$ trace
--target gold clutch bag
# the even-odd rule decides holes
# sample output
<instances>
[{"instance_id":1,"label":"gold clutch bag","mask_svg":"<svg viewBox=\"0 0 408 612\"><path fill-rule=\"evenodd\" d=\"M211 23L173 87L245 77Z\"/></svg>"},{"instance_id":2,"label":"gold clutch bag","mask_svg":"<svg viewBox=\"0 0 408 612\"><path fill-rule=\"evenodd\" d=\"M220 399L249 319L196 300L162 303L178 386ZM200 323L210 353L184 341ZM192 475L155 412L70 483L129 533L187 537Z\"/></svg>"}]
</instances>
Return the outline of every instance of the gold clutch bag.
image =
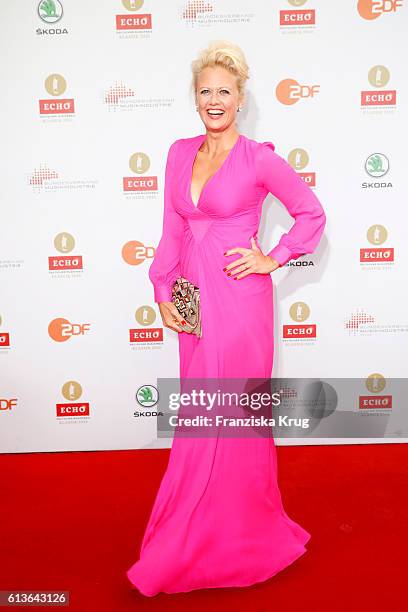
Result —
<instances>
[{"instance_id":1,"label":"gold clutch bag","mask_svg":"<svg viewBox=\"0 0 408 612\"><path fill-rule=\"evenodd\" d=\"M201 321L200 298L200 292L199 288L184 277L180 276L175 281L172 288L172 301L180 314L189 325L189 328L183 330L188 333L191 333L201 337L202 333Z\"/></svg>"}]
</instances>

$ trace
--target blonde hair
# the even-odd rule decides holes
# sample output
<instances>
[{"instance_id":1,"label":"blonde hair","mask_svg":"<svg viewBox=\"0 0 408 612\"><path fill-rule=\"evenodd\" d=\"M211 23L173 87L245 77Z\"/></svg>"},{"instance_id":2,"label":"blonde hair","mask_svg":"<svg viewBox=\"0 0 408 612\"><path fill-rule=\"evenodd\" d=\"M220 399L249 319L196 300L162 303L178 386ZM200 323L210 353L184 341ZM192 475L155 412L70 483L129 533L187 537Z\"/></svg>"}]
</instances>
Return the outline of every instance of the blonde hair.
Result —
<instances>
[{"instance_id":1,"label":"blonde hair","mask_svg":"<svg viewBox=\"0 0 408 612\"><path fill-rule=\"evenodd\" d=\"M238 92L240 97L243 97L245 92L245 83L249 76L249 68L244 54L238 45L228 41L222 40L213 40L205 49L201 50L197 58L191 62L191 67L193 75L191 86L193 92L195 95L198 74L206 67L220 66L226 69L236 76Z\"/></svg>"}]
</instances>

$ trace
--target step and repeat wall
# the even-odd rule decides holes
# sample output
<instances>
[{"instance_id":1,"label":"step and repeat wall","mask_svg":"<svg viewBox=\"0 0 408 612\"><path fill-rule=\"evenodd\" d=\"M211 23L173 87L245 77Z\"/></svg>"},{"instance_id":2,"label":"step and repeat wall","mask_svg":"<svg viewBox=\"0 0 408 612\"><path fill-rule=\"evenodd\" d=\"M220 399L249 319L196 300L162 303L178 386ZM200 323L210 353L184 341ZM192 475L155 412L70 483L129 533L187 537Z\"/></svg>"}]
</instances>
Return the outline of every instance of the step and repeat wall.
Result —
<instances>
[{"instance_id":1,"label":"step and repeat wall","mask_svg":"<svg viewBox=\"0 0 408 612\"><path fill-rule=\"evenodd\" d=\"M178 378L179 359L177 333L163 327L148 274L162 230L164 171L168 148L174 140L205 133L191 94L191 62L211 40L228 40L241 46L251 67L244 110L238 114L238 131L258 141L273 141L276 152L287 160L319 197L328 217L325 233L316 252L293 261L273 273L276 339L274 377L336 377L347 390L354 381L350 407L361 436L347 442L373 441L361 426L377 418L389 420L391 430L377 441L406 441L408 433L400 419L402 404L395 384L406 376L408 314L406 306L407 216L407 186L405 167L407 112L407 2L403 0L270 0L171 0L33 1L2 3L1 123L2 127L0 250L0 452L26 452L170 447L171 439L160 439L152 394L160 377ZM264 204L259 238L264 252L272 248L293 223L284 205L269 194ZM345 441L334 425L327 439L282 439L280 443L336 443Z\"/></svg>"}]
</instances>

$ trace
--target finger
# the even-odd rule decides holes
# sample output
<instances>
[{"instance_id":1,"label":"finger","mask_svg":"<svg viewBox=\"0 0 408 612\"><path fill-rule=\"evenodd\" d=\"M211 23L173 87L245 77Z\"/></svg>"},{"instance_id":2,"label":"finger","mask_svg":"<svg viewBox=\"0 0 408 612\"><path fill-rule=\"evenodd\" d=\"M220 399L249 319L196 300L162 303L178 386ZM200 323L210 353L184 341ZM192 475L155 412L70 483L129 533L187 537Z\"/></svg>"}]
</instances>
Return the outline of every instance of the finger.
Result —
<instances>
[{"instance_id":1,"label":"finger","mask_svg":"<svg viewBox=\"0 0 408 612\"><path fill-rule=\"evenodd\" d=\"M187 325L188 324L183 317L179 312L174 304L172 304L169 308L171 318L172 316L171 322L176 322L183 326L183 327ZM167 320L169 320L168 317ZM176 321L173 320L175 319Z\"/></svg>"},{"instance_id":2,"label":"finger","mask_svg":"<svg viewBox=\"0 0 408 612\"><path fill-rule=\"evenodd\" d=\"M248 266L249 259L249 255L240 258L232 262L225 267L223 270L227 272L232 270L238 266L246 263Z\"/></svg>"},{"instance_id":3,"label":"finger","mask_svg":"<svg viewBox=\"0 0 408 612\"><path fill-rule=\"evenodd\" d=\"M182 327L179 325L175 323L168 323L164 325L166 326L165 327L174 331L180 332L184 331Z\"/></svg>"},{"instance_id":4,"label":"finger","mask_svg":"<svg viewBox=\"0 0 408 612\"><path fill-rule=\"evenodd\" d=\"M252 249L257 251L261 251L260 250L254 238L255 237L251 237L251 241Z\"/></svg>"},{"instance_id":5,"label":"finger","mask_svg":"<svg viewBox=\"0 0 408 612\"><path fill-rule=\"evenodd\" d=\"M239 253L243 255L248 254L246 253L251 252L251 249L249 249L242 247L236 247L225 252L224 255L230 255L235 253Z\"/></svg>"},{"instance_id":6,"label":"finger","mask_svg":"<svg viewBox=\"0 0 408 612\"><path fill-rule=\"evenodd\" d=\"M237 280L238 280L251 274L255 272L253 269L249 268L240 273L236 274L233 278Z\"/></svg>"},{"instance_id":7,"label":"finger","mask_svg":"<svg viewBox=\"0 0 408 612\"><path fill-rule=\"evenodd\" d=\"M248 263L244 263L238 267L234 270L232 274L235 275L252 267Z\"/></svg>"},{"instance_id":8,"label":"finger","mask_svg":"<svg viewBox=\"0 0 408 612\"><path fill-rule=\"evenodd\" d=\"M246 275L250 274L254 271L252 266L242 266L241 268L237 269L234 273L234 278L236 278L239 274L241 278L243 274L244 275L246 276Z\"/></svg>"}]
</instances>

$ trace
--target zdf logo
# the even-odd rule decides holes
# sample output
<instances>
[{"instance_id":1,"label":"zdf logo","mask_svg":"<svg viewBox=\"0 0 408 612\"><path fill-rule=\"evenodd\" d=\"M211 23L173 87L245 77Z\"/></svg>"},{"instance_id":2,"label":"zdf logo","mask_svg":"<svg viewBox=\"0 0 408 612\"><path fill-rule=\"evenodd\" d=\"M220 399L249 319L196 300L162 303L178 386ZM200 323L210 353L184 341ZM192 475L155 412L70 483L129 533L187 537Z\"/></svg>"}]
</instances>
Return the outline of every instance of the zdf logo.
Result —
<instances>
[{"instance_id":1,"label":"zdf logo","mask_svg":"<svg viewBox=\"0 0 408 612\"><path fill-rule=\"evenodd\" d=\"M367 20L371 20L376 19L384 13L395 13L398 9L402 7L402 0L359 0L357 6L358 14L363 18Z\"/></svg>"},{"instance_id":2,"label":"zdf logo","mask_svg":"<svg viewBox=\"0 0 408 612\"><path fill-rule=\"evenodd\" d=\"M286 105L293 105L303 98L314 98L319 91L319 85L301 85L294 79L287 78L279 82L276 88L276 96L279 102Z\"/></svg>"},{"instance_id":3,"label":"zdf logo","mask_svg":"<svg viewBox=\"0 0 408 612\"><path fill-rule=\"evenodd\" d=\"M81 324L77 323L73 323L63 318L56 318L49 323L48 330L49 335L54 341L59 342L65 342L73 336L82 336L89 331L90 327L90 323L85 323Z\"/></svg>"},{"instance_id":4,"label":"zdf logo","mask_svg":"<svg viewBox=\"0 0 408 612\"><path fill-rule=\"evenodd\" d=\"M8 399L0 397L0 411L4 411L9 410L16 407L17 405L17 400L16 398L12 398Z\"/></svg>"},{"instance_id":5,"label":"zdf logo","mask_svg":"<svg viewBox=\"0 0 408 612\"><path fill-rule=\"evenodd\" d=\"M130 265L139 265L145 261L145 259L149 259L154 257L155 249L150 246L146 246L142 243L138 241L134 240L126 243L122 248L122 257L125 262Z\"/></svg>"}]
</instances>

